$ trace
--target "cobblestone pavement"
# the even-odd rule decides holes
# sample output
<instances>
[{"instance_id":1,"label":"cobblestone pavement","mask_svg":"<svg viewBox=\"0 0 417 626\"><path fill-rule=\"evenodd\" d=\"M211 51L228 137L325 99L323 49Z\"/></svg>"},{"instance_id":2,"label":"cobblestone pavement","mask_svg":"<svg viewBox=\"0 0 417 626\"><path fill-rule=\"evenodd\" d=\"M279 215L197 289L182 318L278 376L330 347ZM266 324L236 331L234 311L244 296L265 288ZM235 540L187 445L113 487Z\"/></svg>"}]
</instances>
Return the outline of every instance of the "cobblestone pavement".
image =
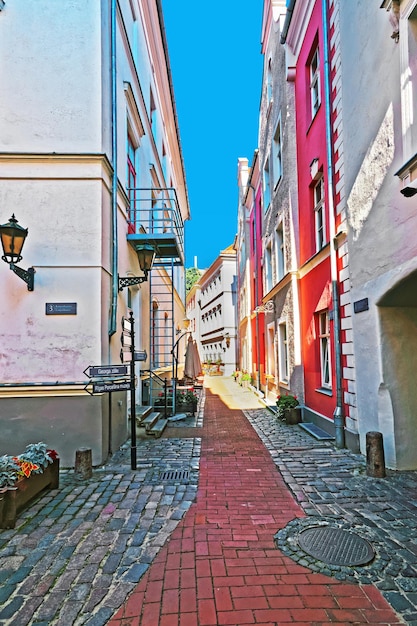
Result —
<instances>
[{"instance_id":1,"label":"cobblestone pavement","mask_svg":"<svg viewBox=\"0 0 417 626\"><path fill-rule=\"evenodd\" d=\"M196 498L201 441L198 435L204 412L204 393L196 417L172 424L169 432L160 439L138 438L138 471L130 470L130 447L126 444L104 467L95 469L91 480L78 481L73 471L60 471L60 489L46 493L19 517L15 530L0 530L0 626L82 626L104 626L133 590ZM389 472L386 479L372 479L366 476L364 458L344 450L336 450L331 443L317 441L297 426L286 426L263 408L251 408L244 411L282 475L290 491L307 516L292 520L275 537L277 547L296 562L313 570L351 581L372 582L409 625L417 625L417 472ZM319 524L330 522L356 531L371 542L378 554L372 565L354 569L332 569L302 552L294 541L297 531L312 520ZM230 382L230 394L237 393L240 404L255 405L247 399L253 395Z\"/></svg>"},{"instance_id":2,"label":"cobblestone pavement","mask_svg":"<svg viewBox=\"0 0 417 626\"><path fill-rule=\"evenodd\" d=\"M213 392L218 386L219 392L227 384L223 380L207 392L205 416L203 428L198 490L195 500L133 592L111 619L108 626L207 626L211 625L248 626L328 626L334 624L363 626L373 624L380 626L399 626L403 621L373 585L339 580L334 576L328 576L297 563L276 546L273 536L296 519L308 519L295 499L264 445L232 397Z\"/></svg>"},{"instance_id":3,"label":"cobblestone pavement","mask_svg":"<svg viewBox=\"0 0 417 626\"><path fill-rule=\"evenodd\" d=\"M104 625L136 585L196 497L201 439L172 437L161 439L143 438L138 432L137 471L130 470L130 445L123 446L107 465L94 470L92 479L80 482L70 470L60 472L60 488L45 494L19 517L15 530L0 530L0 626ZM187 418L181 424L195 431L202 422L204 400L203 394L196 418Z\"/></svg>"},{"instance_id":4,"label":"cobblestone pavement","mask_svg":"<svg viewBox=\"0 0 417 626\"><path fill-rule=\"evenodd\" d=\"M366 474L366 459L347 450L338 450L329 442L320 442L297 426L289 426L272 416L267 409L244 411L269 452L295 498L308 517L292 521L276 537L277 546L297 562L313 570L348 581L372 582L408 624L417 625L417 471L399 472L388 471L385 479L370 478ZM376 558L368 565L355 568L327 565L309 556L299 548L296 538L298 532L314 523L335 525L341 528L352 530L371 543L376 553Z\"/></svg>"}]
</instances>

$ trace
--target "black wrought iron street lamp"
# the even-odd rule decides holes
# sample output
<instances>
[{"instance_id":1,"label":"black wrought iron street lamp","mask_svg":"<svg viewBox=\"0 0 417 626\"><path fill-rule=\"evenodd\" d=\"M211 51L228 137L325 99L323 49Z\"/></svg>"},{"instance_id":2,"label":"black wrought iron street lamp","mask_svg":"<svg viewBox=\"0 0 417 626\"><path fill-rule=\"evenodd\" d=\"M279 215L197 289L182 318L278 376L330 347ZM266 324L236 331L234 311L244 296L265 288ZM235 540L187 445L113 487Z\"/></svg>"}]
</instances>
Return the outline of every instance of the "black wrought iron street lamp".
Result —
<instances>
[{"instance_id":1,"label":"black wrought iron street lamp","mask_svg":"<svg viewBox=\"0 0 417 626\"><path fill-rule=\"evenodd\" d=\"M18 262L23 258L21 254L28 230L19 225L14 213L8 223L0 225L0 237L3 249L3 253L2 260L9 264L10 269L22 279L27 285L29 291L34 291L34 279L35 269L32 267L25 270L14 264Z\"/></svg>"},{"instance_id":2,"label":"black wrought iron street lamp","mask_svg":"<svg viewBox=\"0 0 417 626\"><path fill-rule=\"evenodd\" d=\"M139 265L144 274L143 276L137 277L134 276L130 277L118 277L118 288L120 292L123 288L139 284L148 280L148 273L151 271L155 257L155 248L149 244L144 244L136 246Z\"/></svg>"}]
</instances>

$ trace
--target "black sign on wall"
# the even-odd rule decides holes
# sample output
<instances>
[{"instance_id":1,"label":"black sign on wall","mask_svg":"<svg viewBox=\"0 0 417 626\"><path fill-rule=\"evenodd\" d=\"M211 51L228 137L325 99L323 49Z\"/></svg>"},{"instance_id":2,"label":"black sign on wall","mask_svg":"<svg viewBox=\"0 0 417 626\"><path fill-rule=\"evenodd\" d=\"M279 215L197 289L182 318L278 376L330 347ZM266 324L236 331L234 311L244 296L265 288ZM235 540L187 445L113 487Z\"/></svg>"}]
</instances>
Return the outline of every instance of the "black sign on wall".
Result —
<instances>
[{"instance_id":1,"label":"black sign on wall","mask_svg":"<svg viewBox=\"0 0 417 626\"><path fill-rule=\"evenodd\" d=\"M369 310L369 305L368 298L365 298L354 302L354 312L355 314L361 312Z\"/></svg>"},{"instance_id":2,"label":"black sign on wall","mask_svg":"<svg viewBox=\"0 0 417 626\"><path fill-rule=\"evenodd\" d=\"M46 303L45 307L45 311L46 315L77 315L77 303Z\"/></svg>"}]
</instances>

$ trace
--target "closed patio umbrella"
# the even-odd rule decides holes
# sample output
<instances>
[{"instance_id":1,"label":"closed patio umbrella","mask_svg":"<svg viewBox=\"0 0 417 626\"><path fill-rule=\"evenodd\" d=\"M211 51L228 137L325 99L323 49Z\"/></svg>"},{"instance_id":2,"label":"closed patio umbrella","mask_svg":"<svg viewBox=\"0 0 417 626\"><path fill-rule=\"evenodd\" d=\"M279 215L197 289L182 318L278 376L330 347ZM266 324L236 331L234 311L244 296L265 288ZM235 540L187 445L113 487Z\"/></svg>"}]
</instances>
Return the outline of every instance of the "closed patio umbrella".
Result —
<instances>
[{"instance_id":1,"label":"closed patio umbrella","mask_svg":"<svg viewBox=\"0 0 417 626\"><path fill-rule=\"evenodd\" d=\"M194 363L195 371L197 372L196 377L202 375L202 367L197 345L196 341L194 340L193 344L194 354Z\"/></svg>"},{"instance_id":2,"label":"closed patio umbrella","mask_svg":"<svg viewBox=\"0 0 417 626\"><path fill-rule=\"evenodd\" d=\"M201 363L198 352L197 346L195 340L194 343L190 334L187 344L185 356L184 373L184 377L190 379L194 381L202 372Z\"/></svg>"}]
</instances>

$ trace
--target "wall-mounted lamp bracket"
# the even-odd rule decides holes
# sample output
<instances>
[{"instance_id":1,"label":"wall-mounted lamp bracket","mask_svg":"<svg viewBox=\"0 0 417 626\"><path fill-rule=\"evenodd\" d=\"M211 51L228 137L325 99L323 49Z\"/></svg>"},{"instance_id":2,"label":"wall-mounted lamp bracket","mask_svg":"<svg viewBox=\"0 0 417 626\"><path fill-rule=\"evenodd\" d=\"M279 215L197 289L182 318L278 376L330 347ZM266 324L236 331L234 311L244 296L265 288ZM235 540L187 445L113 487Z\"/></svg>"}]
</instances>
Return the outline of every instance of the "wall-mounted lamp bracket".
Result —
<instances>
[{"instance_id":1,"label":"wall-mounted lamp bracket","mask_svg":"<svg viewBox=\"0 0 417 626\"><path fill-rule=\"evenodd\" d=\"M26 283L28 291L34 291L34 279L35 269L32 267L28 268L28 270L25 270L19 267L12 263L9 264L10 269Z\"/></svg>"},{"instance_id":2,"label":"wall-mounted lamp bracket","mask_svg":"<svg viewBox=\"0 0 417 626\"><path fill-rule=\"evenodd\" d=\"M144 276L136 277L118 277L118 290L122 292L123 288L132 286L140 284L147 281L148 279L147 271Z\"/></svg>"},{"instance_id":3,"label":"wall-mounted lamp bracket","mask_svg":"<svg viewBox=\"0 0 417 626\"><path fill-rule=\"evenodd\" d=\"M265 313L274 312L275 309L273 301L270 300L264 304L260 305L255 308L253 312L257 314L260 313Z\"/></svg>"}]
</instances>

